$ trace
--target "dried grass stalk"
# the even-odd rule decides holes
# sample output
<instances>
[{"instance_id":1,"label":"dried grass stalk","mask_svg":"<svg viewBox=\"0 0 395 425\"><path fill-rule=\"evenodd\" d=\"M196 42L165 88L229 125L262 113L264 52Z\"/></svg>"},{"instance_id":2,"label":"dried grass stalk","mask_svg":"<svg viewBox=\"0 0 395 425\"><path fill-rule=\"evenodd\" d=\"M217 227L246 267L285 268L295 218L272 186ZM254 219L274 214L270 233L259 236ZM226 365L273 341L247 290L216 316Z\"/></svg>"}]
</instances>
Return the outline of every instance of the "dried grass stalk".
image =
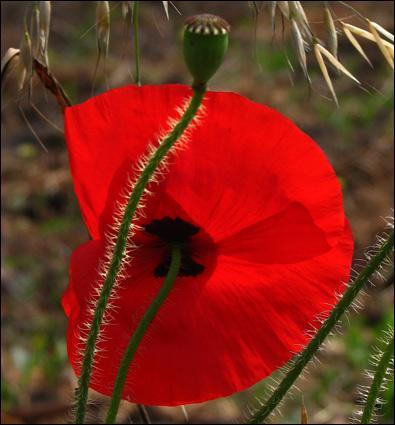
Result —
<instances>
[{"instance_id":1,"label":"dried grass stalk","mask_svg":"<svg viewBox=\"0 0 395 425\"><path fill-rule=\"evenodd\" d=\"M289 19L290 17L290 13L288 1L277 1L277 4L281 12L286 19Z\"/></svg>"},{"instance_id":2,"label":"dried grass stalk","mask_svg":"<svg viewBox=\"0 0 395 425\"><path fill-rule=\"evenodd\" d=\"M295 19L298 24L300 30L304 37L308 39L311 43L312 38L312 34L308 20L306 14L300 1L288 1L289 9L289 19Z\"/></svg>"},{"instance_id":3,"label":"dried grass stalk","mask_svg":"<svg viewBox=\"0 0 395 425\"><path fill-rule=\"evenodd\" d=\"M374 22L370 21L372 25L376 30L393 42L394 42L394 35L382 27L378 24Z\"/></svg>"},{"instance_id":4,"label":"dried grass stalk","mask_svg":"<svg viewBox=\"0 0 395 425\"><path fill-rule=\"evenodd\" d=\"M20 80L18 86L19 90L22 90L25 86L31 82L33 66L33 62L32 45L29 33L25 31L21 41L20 48L20 66L19 66L21 77L20 75Z\"/></svg>"},{"instance_id":5,"label":"dried grass stalk","mask_svg":"<svg viewBox=\"0 0 395 425\"><path fill-rule=\"evenodd\" d=\"M39 10L38 37L38 58L42 60L48 68L48 43L50 30L51 12L51 1L39 1L39 5L38 12Z\"/></svg>"},{"instance_id":6,"label":"dried grass stalk","mask_svg":"<svg viewBox=\"0 0 395 425\"><path fill-rule=\"evenodd\" d=\"M40 14L39 9L38 2L34 2L36 3L34 6L33 10L31 31L33 36L32 38L35 40L34 53L34 57L38 57L40 53L40 38L39 34L40 18Z\"/></svg>"},{"instance_id":7,"label":"dried grass stalk","mask_svg":"<svg viewBox=\"0 0 395 425\"><path fill-rule=\"evenodd\" d=\"M108 1L98 1L96 9L96 37L98 53L96 62L94 72L92 87L92 93L93 95L96 78L98 68L102 58L104 63L104 69L106 80L107 86L108 86L106 70L106 62L108 55L109 46L110 28L110 7Z\"/></svg>"},{"instance_id":8,"label":"dried grass stalk","mask_svg":"<svg viewBox=\"0 0 395 425\"><path fill-rule=\"evenodd\" d=\"M98 48L100 56L103 53L106 57L108 54L109 41L110 29L110 9L108 1L98 1L96 11L96 19L97 41Z\"/></svg>"},{"instance_id":9,"label":"dried grass stalk","mask_svg":"<svg viewBox=\"0 0 395 425\"><path fill-rule=\"evenodd\" d=\"M122 1L121 6L122 16L124 20L129 20L129 18L132 18L133 6L133 1Z\"/></svg>"},{"instance_id":10,"label":"dried grass stalk","mask_svg":"<svg viewBox=\"0 0 395 425\"><path fill-rule=\"evenodd\" d=\"M376 40L372 33L369 32L353 25L344 22L344 26L350 30L351 32L355 34L371 41L376 42ZM383 44L386 48L394 50L394 45L389 42L385 40L381 40Z\"/></svg>"},{"instance_id":11,"label":"dried grass stalk","mask_svg":"<svg viewBox=\"0 0 395 425\"><path fill-rule=\"evenodd\" d=\"M290 22L291 26L291 29L294 41L296 46L296 50L299 62L305 76L308 81L310 81L307 68L307 61L305 49L305 42L302 36L298 25L295 19L291 18Z\"/></svg>"},{"instance_id":12,"label":"dried grass stalk","mask_svg":"<svg viewBox=\"0 0 395 425\"><path fill-rule=\"evenodd\" d=\"M167 19L169 20L169 1L162 1L163 6L166 14Z\"/></svg>"},{"instance_id":13,"label":"dried grass stalk","mask_svg":"<svg viewBox=\"0 0 395 425\"><path fill-rule=\"evenodd\" d=\"M71 102L61 85L44 64L40 63L38 60L34 59L33 64L34 69L37 75L48 90L52 92L56 99L63 112L67 106L71 106Z\"/></svg>"},{"instance_id":14,"label":"dried grass stalk","mask_svg":"<svg viewBox=\"0 0 395 425\"><path fill-rule=\"evenodd\" d=\"M342 21L341 25L342 24L343 31L346 36L350 42L353 46L364 59L368 62L371 67L374 67L360 44L353 34Z\"/></svg>"},{"instance_id":15,"label":"dried grass stalk","mask_svg":"<svg viewBox=\"0 0 395 425\"><path fill-rule=\"evenodd\" d=\"M373 36L375 40L377 45L382 53L384 57L391 67L393 70L394 68L394 62L393 58L386 47L385 46L382 39L381 38L372 22L368 20L368 24L370 31Z\"/></svg>"},{"instance_id":16,"label":"dried grass stalk","mask_svg":"<svg viewBox=\"0 0 395 425\"><path fill-rule=\"evenodd\" d=\"M326 29L328 36L328 43L329 49L333 56L337 59L338 59L338 36L334 21L331 13L328 7L324 7L324 21Z\"/></svg>"},{"instance_id":17,"label":"dried grass stalk","mask_svg":"<svg viewBox=\"0 0 395 425\"><path fill-rule=\"evenodd\" d=\"M304 402L302 402L300 414L300 423L303 424L308 424L308 413L305 405Z\"/></svg>"},{"instance_id":18,"label":"dried grass stalk","mask_svg":"<svg viewBox=\"0 0 395 425\"><path fill-rule=\"evenodd\" d=\"M71 106L71 102L61 85L49 71L47 67L36 59L32 59L32 71L34 70L39 78L47 89L51 91L55 96L63 111L66 106ZM9 48L1 60L1 82L3 83L14 62L16 62L18 66L22 66L26 75L26 70L24 62L23 62L20 49Z\"/></svg>"},{"instance_id":19,"label":"dried grass stalk","mask_svg":"<svg viewBox=\"0 0 395 425\"><path fill-rule=\"evenodd\" d=\"M13 66L14 65L19 62L20 49L12 48L11 46L6 52L3 57L1 61L1 81L2 85L5 78L8 74Z\"/></svg>"},{"instance_id":20,"label":"dried grass stalk","mask_svg":"<svg viewBox=\"0 0 395 425\"><path fill-rule=\"evenodd\" d=\"M339 103L330 77L325 63L322 56L321 52L319 48L320 44L316 43L314 45L314 51L317 61L327 85L330 91L335 103L337 107L339 107Z\"/></svg>"},{"instance_id":21,"label":"dried grass stalk","mask_svg":"<svg viewBox=\"0 0 395 425\"><path fill-rule=\"evenodd\" d=\"M275 32L275 25L276 13L277 1L269 1L269 9L270 13L271 25L273 33Z\"/></svg>"},{"instance_id":22,"label":"dried grass stalk","mask_svg":"<svg viewBox=\"0 0 395 425\"><path fill-rule=\"evenodd\" d=\"M337 70L341 72L348 77L358 84L360 84L359 80L352 75L341 63L341 62L334 57L330 52L321 45L318 43L316 43L315 46L323 55L327 57L327 58Z\"/></svg>"}]
</instances>

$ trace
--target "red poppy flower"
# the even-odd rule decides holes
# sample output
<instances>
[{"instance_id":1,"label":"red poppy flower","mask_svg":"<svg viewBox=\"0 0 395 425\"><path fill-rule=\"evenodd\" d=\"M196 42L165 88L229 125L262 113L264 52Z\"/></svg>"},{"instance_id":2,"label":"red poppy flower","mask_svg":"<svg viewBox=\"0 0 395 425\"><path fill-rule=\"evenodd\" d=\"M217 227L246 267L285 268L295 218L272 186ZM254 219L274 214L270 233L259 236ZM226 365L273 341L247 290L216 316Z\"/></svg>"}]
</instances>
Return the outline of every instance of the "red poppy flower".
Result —
<instances>
[{"instance_id":1,"label":"red poppy flower","mask_svg":"<svg viewBox=\"0 0 395 425\"><path fill-rule=\"evenodd\" d=\"M153 189L153 195L148 198L134 240L138 246L120 284L110 322L104 325L91 385L96 391L110 395L122 354L139 320L161 286L169 264L169 241L176 239L184 242L181 271L173 289L144 337L130 370L123 395L124 399L149 405L175 405L205 401L245 389L270 374L285 363L309 341L308 332L336 301L336 294L341 293L348 278L353 248L352 236L344 215L340 185L332 168L320 148L290 121L275 111L232 93L209 92L204 102L204 116L190 135L187 148L179 151L168 162L168 173ZM130 178L130 171L147 147L167 126L168 118L191 94L191 88L176 85L117 88L66 110L66 134L75 189L92 240L79 247L72 255L69 286L62 300L69 322L67 342L69 356L76 373L80 373L79 331L89 317L89 301L99 281L98 268L104 254L106 229L113 221L115 204Z\"/></svg>"}]
</instances>

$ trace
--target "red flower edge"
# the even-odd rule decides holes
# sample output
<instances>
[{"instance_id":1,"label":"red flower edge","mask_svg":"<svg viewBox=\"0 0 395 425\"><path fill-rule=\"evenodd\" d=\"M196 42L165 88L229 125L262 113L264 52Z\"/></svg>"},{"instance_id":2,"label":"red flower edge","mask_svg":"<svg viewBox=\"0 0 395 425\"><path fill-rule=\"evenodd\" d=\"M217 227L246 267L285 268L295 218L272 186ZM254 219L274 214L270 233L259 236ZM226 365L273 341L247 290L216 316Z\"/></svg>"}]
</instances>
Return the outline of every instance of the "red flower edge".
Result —
<instances>
[{"instance_id":1,"label":"red flower edge","mask_svg":"<svg viewBox=\"0 0 395 425\"><path fill-rule=\"evenodd\" d=\"M140 247L134 253L134 259L126 271L128 277L121 282L111 320L104 326L91 387L110 396L122 353L143 313L157 292L164 279L156 276L159 267L165 267L167 249L163 237L148 231L150 224L160 222L166 226L179 220L198 229L188 240L184 264L190 264L189 258L202 267L196 275L188 275L190 267L177 280L174 288L145 336L130 370L122 398L149 405L174 405L198 402L227 395L251 386L285 363L309 341L308 333L331 308L348 279L353 248L352 236L344 215L341 190L334 171L318 146L291 122L279 113L235 94L209 92L204 102L204 116L189 137L188 146L171 158L167 175L153 190L138 223L143 229L133 238ZM81 357L80 328L89 318L87 311L93 289L99 284L97 270L105 248L105 232L113 222L115 204L130 175L131 168L162 129L168 129L167 118L192 94L188 86L168 85L115 89L75 107L67 108L65 118L66 134L75 189L86 224L93 239L76 250L71 259L69 286L62 300L69 322L67 342L70 360L78 375Z\"/></svg>"}]
</instances>

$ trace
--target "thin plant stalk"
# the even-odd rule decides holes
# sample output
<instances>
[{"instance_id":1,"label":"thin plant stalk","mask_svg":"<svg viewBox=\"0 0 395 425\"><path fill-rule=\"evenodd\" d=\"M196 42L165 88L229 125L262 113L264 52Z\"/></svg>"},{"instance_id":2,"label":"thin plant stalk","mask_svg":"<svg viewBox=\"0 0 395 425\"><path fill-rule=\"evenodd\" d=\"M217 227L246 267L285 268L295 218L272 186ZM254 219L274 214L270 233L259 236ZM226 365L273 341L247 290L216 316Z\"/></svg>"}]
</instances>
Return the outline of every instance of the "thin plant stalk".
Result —
<instances>
[{"instance_id":1,"label":"thin plant stalk","mask_svg":"<svg viewBox=\"0 0 395 425\"><path fill-rule=\"evenodd\" d=\"M140 67L140 54L139 31L139 1L135 1L134 3L133 10L133 26L134 38L135 60L135 83L139 86L141 86Z\"/></svg>"},{"instance_id":2,"label":"thin plant stalk","mask_svg":"<svg viewBox=\"0 0 395 425\"><path fill-rule=\"evenodd\" d=\"M344 293L342 297L305 349L296 358L291 369L287 374L262 408L261 408L250 418L248 422L253 424L262 423L272 412L278 405L299 376L307 364L313 357L325 339L335 327L341 317L351 305L360 291L390 253L394 246L394 233L393 230L386 240L381 245L376 255L372 257L366 266Z\"/></svg>"},{"instance_id":3,"label":"thin plant stalk","mask_svg":"<svg viewBox=\"0 0 395 425\"><path fill-rule=\"evenodd\" d=\"M140 404L137 404L137 407L143 424L151 424L150 418L149 417L148 412L145 406Z\"/></svg>"},{"instance_id":4,"label":"thin plant stalk","mask_svg":"<svg viewBox=\"0 0 395 425\"><path fill-rule=\"evenodd\" d=\"M92 373L95 349L105 311L115 282L124 260L130 226L136 214L142 196L146 187L150 181L156 170L176 142L182 135L195 116L202 103L206 90L205 85L195 89L188 107L179 121L160 145L140 175L126 206L115 244L112 257L94 313L83 357L81 373L78 382L78 387L76 393L76 414L75 419L76 423L83 423L85 416L89 385Z\"/></svg>"},{"instance_id":5,"label":"thin plant stalk","mask_svg":"<svg viewBox=\"0 0 395 425\"><path fill-rule=\"evenodd\" d=\"M72 104L64 89L53 75L49 70L48 67L36 59L33 59L33 68L35 72L41 81L44 85L55 97L57 102L61 108L63 114L65 109L65 108L72 105Z\"/></svg>"},{"instance_id":6,"label":"thin plant stalk","mask_svg":"<svg viewBox=\"0 0 395 425\"><path fill-rule=\"evenodd\" d=\"M369 392L365 407L364 408L360 423L363 424L369 424L371 420L374 410L379 392L380 392L381 386L385 377L387 369L393 355L394 351L394 338L393 335L385 348L378 364Z\"/></svg>"},{"instance_id":7,"label":"thin plant stalk","mask_svg":"<svg viewBox=\"0 0 395 425\"><path fill-rule=\"evenodd\" d=\"M126 380L128 371L132 361L149 326L154 319L163 303L167 298L174 284L180 268L181 260L181 248L179 244L174 244L171 248L171 259L169 271L160 290L155 298L144 314L127 346L122 359L120 365L115 382L109 409L107 414L106 421L107 424L113 424L115 421L122 395L123 390Z\"/></svg>"}]
</instances>

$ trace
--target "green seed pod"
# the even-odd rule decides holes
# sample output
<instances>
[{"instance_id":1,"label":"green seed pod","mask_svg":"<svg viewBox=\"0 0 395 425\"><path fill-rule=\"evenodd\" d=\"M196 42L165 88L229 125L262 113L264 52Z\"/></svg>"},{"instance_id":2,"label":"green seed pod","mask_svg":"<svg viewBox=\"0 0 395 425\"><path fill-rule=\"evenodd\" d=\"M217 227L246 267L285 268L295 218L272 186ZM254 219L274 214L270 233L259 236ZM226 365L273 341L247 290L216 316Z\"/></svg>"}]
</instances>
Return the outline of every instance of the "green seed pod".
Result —
<instances>
[{"instance_id":1,"label":"green seed pod","mask_svg":"<svg viewBox=\"0 0 395 425\"><path fill-rule=\"evenodd\" d=\"M222 62L228 46L228 34L231 26L223 19L217 16L209 14L202 14L190 17L185 21L183 47L185 62L193 77L193 87L198 88L206 85L208 81L216 72Z\"/></svg>"}]
</instances>

